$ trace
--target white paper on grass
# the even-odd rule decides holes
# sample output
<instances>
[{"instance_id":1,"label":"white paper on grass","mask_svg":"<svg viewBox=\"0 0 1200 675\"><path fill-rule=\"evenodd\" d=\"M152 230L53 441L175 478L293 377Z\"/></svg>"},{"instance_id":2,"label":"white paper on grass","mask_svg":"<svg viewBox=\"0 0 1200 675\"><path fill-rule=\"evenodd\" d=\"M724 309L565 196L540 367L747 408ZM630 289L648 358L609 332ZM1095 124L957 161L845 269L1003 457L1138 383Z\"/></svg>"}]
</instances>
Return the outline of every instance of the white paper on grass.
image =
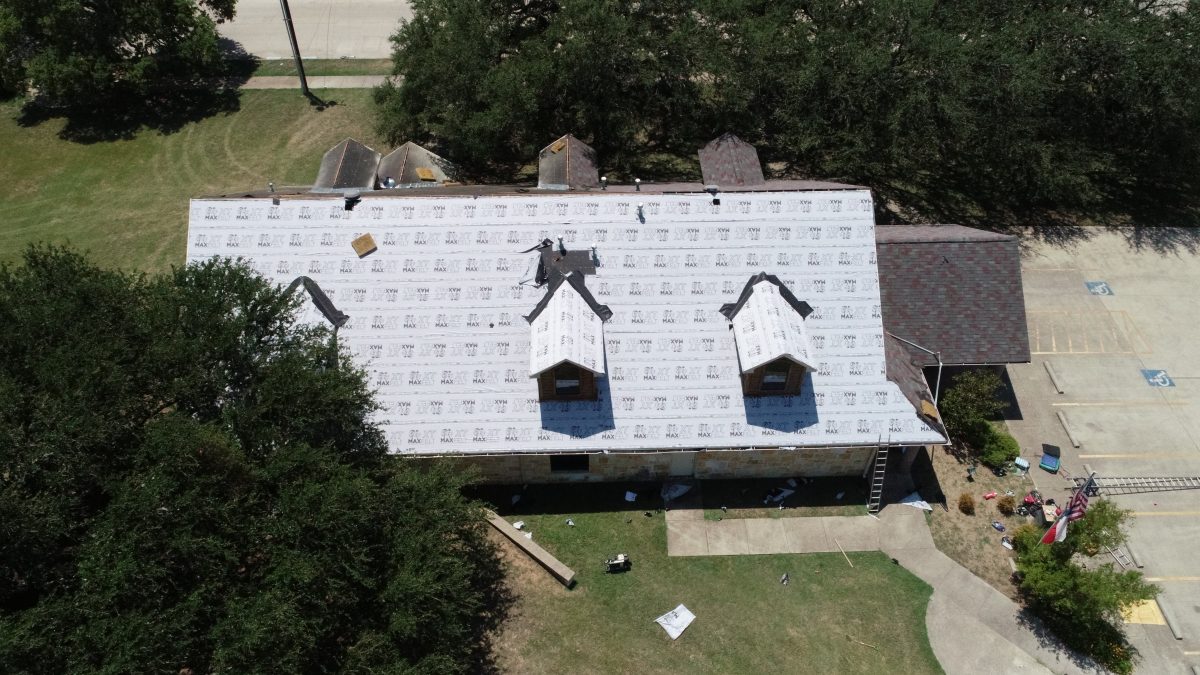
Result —
<instances>
[{"instance_id":1,"label":"white paper on grass","mask_svg":"<svg viewBox=\"0 0 1200 675\"><path fill-rule=\"evenodd\" d=\"M918 492L914 492L902 499L899 503L923 510L930 511L934 510L926 501L922 500Z\"/></svg>"},{"instance_id":2,"label":"white paper on grass","mask_svg":"<svg viewBox=\"0 0 1200 675\"><path fill-rule=\"evenodd\" d=\"M655 622L662 626L673 640L678 638L695 619L695 615L682 604L680 604L673 610L657 618Z\"/></svg>"}]
</instances>

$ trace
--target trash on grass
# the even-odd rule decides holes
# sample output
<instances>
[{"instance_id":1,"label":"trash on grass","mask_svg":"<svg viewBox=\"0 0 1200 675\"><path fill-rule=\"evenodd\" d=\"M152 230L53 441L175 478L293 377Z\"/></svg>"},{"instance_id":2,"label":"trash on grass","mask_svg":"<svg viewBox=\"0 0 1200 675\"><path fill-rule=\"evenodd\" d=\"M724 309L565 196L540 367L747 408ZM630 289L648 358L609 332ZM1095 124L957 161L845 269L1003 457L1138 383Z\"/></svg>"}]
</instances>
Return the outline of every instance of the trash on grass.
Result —
<instances>
[{"instance_id":1,"label":"trash on grass","mask_svg":"<svg viewBox=\"0 0 1200 675\"><path fill-rule=\"evenodd\" d=\"M525 525L524 521L519 520L513 523L513 527L519 530L523 529Z\"/></svg>"},{"instance_id":2,"label":"trash on grass","mask_svg":"<svg viewBox=\"0 0 1200 675\"><path fill-rule=\"evenodd\" d=\"M992 491L987 493L986 492L983 496L984 500L989 500L994 498L998 495L996 491Z\"/></svg>"},{"instance_id":3,"label":"trash on grass","mask_svg":"<svg viewBox=\"0 0 1200 675\"><path fill-rule=\"evenodd\" d=\"M992 521L992 527L1000 532L1004 532L1006 529L1004 525L998 521Z\"/></svg>"},{"instance_id":4,"label":"trash on grass","mask_svg":"<svg viewBox=\"0 0 1200 675\"><path fill-rule=\"evenodd\" d=\"M790 580L789 574L788 573L784 573L780 579L780 583L783 585L788 585Z\"/></svg>"},{"instance_id":5,"label":"trash on grass","mask_svg":"<svg viewBox=\"0 0 1200 675\"><path fill-rule=\"evenodd\" d=\"M836 494L835 497L836 500L841 500L844 496L845 492L841 491Z\"/></svg>"},{"instance_id":6,"label":"trash on grass","mask_svg":"<svg viewBox=\"0 0 1200 675\"><path fill-rule=\"evenodd\" d=\"M533 535L531 531L525 531L524 535L526 539L532 540Z\"/></svg>"},{"instance_id":7,"label":"trash on grass","mask_svg":"<svg viewBox=\"0 0 1200 675\"><path fill-rule=\"evenodd\" d=\"M655 619L655 622L662 626L671 638L673 640L677 639L695 619L695 615L682 604L680 604L674 609Z\"/></svg>"},{"instance_id":8,"label":"trash on grass","mask_svg":"<svg viewBox=\"0 0 1200 675\"><path fill-rule=\"evenodd\" d=\"M569 527L573 527L575 526L575 522L571 518L567 518L569 519L566 519L566 523Z\"/></svg>"},{"instance_id":9,"label":"trash on grass","mask_svg":"<svg viewBox=\"0 0 1200 675\"><path fill-rule=\"evenodd\" d=\"M632 502L636 501L637 497L637 493L630 491L626 491L624 499L628 502Z\"/></svg>"},{"instance_id":10,"label":"trash on grass","mask_svg":"<svg viewBox=\"0 0 1200 675\"><path fill-rule=\"evenodd\" d=\"M1004 536L1001 540L1001 545L1007 549L1013 550L1013 545L1010 538L1008 536Z\"/></svg>"}]
</instances>

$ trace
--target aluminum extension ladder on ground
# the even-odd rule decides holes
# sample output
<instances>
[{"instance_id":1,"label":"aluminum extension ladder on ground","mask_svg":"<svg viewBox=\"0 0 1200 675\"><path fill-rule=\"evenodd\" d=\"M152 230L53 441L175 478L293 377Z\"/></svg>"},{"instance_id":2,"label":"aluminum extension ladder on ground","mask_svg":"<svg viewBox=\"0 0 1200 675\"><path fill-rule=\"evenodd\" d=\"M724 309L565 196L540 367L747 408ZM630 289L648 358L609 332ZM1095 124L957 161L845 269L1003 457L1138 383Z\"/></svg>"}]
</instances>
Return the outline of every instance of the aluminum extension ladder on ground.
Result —
<instances>
[{"instance_id":1,"label":"aluminum extension ladder on ground","mask_svg":"<svg viewBox=\"0 0 1200 675\"><path fill-rule=\"evenodd\" d=\"M1117 549L1106 547L1109 553L1120 566L1124 569L1130 568L1133 564L1132 560L1128 556L1124 549L1119 547Z\"/></svg>"},{"instance_id":2,"label":"aluminum extension ladder on ground","mask_svg":"<svg viewBox=\"0 0 1200 675\"><path fill-rule=\"evenodd\" d=\"M868 509L869 513L877 513L881 507L888 452L887 446L882 446L877 451L872 469L870 495L868 501Z\"/></svg>"},{"instance_id":3,"label":"aluminum extension ladder on ground","mask_svg":"<svg viewBox=\"0 0 1200 675\"><path fill-rule=\"evenodd\" d=\"M1096 476L1095 481L1096 492L1100 494L1114 495L1194 489L1200 489L1200 477L1102 477ZM1081 489L1088 479L1078 477L1073 479L1076 489Z\"/></svg>"}]
</instances>

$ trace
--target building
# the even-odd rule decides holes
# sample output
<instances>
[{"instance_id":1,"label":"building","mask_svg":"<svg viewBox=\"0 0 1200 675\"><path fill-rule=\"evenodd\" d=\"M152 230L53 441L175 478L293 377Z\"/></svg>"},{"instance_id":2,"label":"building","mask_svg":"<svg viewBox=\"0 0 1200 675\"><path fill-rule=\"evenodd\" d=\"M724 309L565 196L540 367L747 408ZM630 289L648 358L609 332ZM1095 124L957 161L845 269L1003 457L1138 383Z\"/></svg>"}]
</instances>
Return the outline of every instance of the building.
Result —
<instances>
[{"instance_id":1,"label":"building","mask_svg":"<svg viewBox=\"0 0 1200 675\"><path fill-rule=\"evenodd\" d=\"M765 181L748 169L745 143L723 136L705 175L736 175L735 186L682 183L613 185L596 175L594 154L575 138L563 137L541 152L545 188L447 185L380 190L356 177L353 192L328 179L323 192L245 194L191 200L187 259L237 256L282 285L306 275L348 316L338 338L369 374L383 409L377 418L395 454L452 458L478 466L486 478L499 482L865 474L881 448L946 442L925 383L887 365L871 192L855 186L805 181ZM368 148L354 151L355 160L380 156ZM314 307L306 320L322 321Z\"/></svg>"}]
</instances>

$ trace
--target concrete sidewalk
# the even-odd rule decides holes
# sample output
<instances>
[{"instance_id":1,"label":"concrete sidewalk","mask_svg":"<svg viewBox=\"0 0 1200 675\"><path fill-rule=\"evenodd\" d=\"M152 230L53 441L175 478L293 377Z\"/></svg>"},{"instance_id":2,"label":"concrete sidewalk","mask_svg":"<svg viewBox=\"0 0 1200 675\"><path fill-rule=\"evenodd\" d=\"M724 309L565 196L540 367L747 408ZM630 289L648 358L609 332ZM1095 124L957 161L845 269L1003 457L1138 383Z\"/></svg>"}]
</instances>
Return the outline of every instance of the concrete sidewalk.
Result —
<instances>
[{"instance_id":1,"label":"concrete sidewalk","mask_svg":"<svg viewBox=\"0 0 1200 675\"><path fill-rule=\"evenodd\" d=\"M339 89L372 88L381 84L387 79L387 75L369 75L367 76L308 76L307 80L310 89ZM250 78L239 88L244 89L300 89L298 76L255 76Z\"/></svg>"},{"instance_id":2,"label":"concrete sidewalk","mask_svg":"<svg viewBox=\"0 0 1200 675\"><path fill-rule=\"evenodd\" d=\"M1076 675L1101 671L1079 664L1032 620L1026 618L1017 604L935 548L923 512L907 506L889 505L877 517L812 517L705 520L700 508L676 508L666 512L668 556L739 555L828 552L849 551L881 550L935 589L925 616L930 643L944 670L950 675L986 672L1019 673L1064 673Z\"/></svg>"}]
</instances>

